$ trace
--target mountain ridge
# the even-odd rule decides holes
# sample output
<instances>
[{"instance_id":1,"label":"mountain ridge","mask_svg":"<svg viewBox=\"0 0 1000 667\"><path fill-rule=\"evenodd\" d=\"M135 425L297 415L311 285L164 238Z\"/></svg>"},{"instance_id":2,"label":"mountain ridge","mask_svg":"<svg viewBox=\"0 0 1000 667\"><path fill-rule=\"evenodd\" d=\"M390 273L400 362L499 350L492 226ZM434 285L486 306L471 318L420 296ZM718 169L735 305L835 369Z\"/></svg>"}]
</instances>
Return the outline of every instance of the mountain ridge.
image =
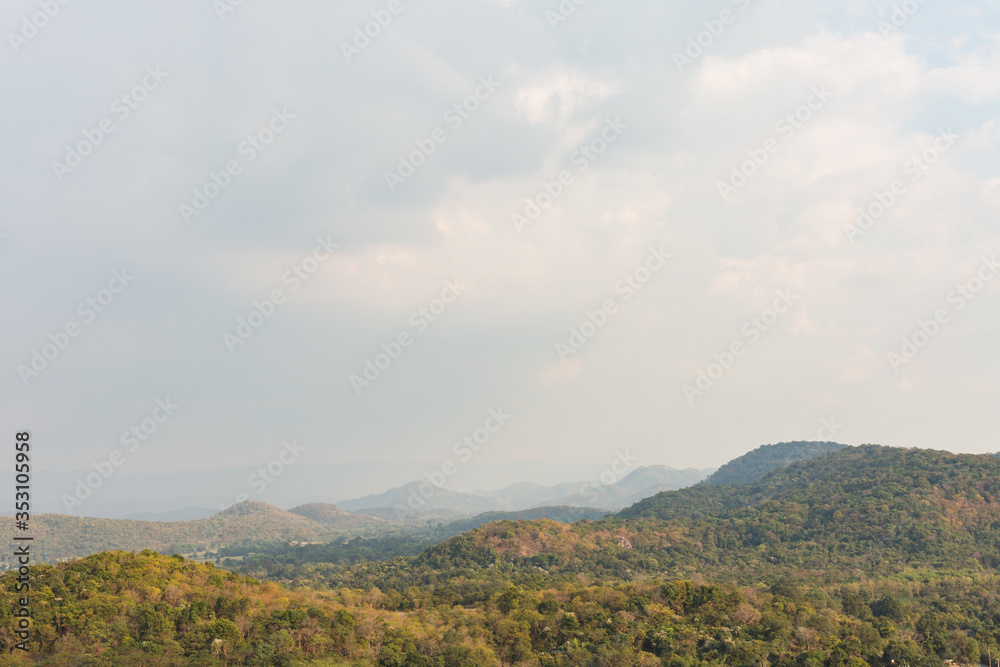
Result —
<instances>
[{"instance_id":1,"label":"mountain ridge","mask_svg":"<svg viewBox=\"0 0 1000 667\"><path fill-rule=\"evenodd\" d=\"M542 506L580 506L598 509L622 509L639 499L666 489L682 488L698 482L708 476L715 469L677 469L666 466L644 466L635 469L612 484L602 484L598 478L547 486L531 482L520 482L492 491L465 493L434 487L429 482L411 482L379 494L373 494L337 503L342 509L359 512L390 508L417 511L462 511L466 514L494 511L520 511Z\"/></svg>"}]
</instances>

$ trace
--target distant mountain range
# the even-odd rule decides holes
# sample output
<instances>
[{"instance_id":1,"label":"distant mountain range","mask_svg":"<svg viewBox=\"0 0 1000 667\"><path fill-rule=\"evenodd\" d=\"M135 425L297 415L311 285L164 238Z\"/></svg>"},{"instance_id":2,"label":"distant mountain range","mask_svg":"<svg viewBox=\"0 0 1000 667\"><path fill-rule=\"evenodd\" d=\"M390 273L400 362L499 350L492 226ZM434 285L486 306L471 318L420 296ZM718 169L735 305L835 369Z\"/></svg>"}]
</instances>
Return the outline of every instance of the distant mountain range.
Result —
<instances>
[{"instance_id":1,"label":"distant mountain range","mask_svg":"<svg viewBox=\"0 0 1000 667\"><path fill-rule=\"evenodd\" d=\"M53 514L40 515L32 519L35 549L52 560L80 557L107 550L139 551L149 549L165 554L191 554L217 551L222 548L243 547L279 543L322 543L364 535L398 534L415 528L412 523L408 525L363 514L346 512L331 504L313 503L286 510L255 501L244 501L209 518L186 521L140 521L81 517ZM569 507L540 507L518 512L491 512L436 526L434 534L443 539L494 521L547 519L563 522L601 519L610 513L604 510ZM0 529L14 534L14 520L10 517L0 517ZM0 564L12 565L10 555L0 553Z\"/></svg>"},{"instance_id":2,"label":"distant mountain range","mask_svg":"<svg viewBox=\"0 0 1000 667\"><path fill-rule=\"evenodd\" d=\"M572 482L550 486L529 482L514 484L495 491L482 491L474 494L454 492L443 488L437 488L426 482L416 482L397 487L385 492L338 503L342 509L364 513L377 510L376 516L385 517L385 509L418 512L439 516L467 515L493 511L519 511L541 506L573 506L609 510L620 509L659 492L687 487L704 479L713 471L693 469L678 470L663 466L648 466L635 469L619 481L606 484L598 477L590 481Z\"/></svg>"},{"instance_id":3,"label":"distant mountain range","mask_svg":"<svg viewBox=\"0 0 1000 667\"><path fill-rule=\"evenodd\" d=\"M675 470L661 466L638 468L612 486L594 486L589 482L576 482L547 486L526 482L505 487L499 491L470 494L435 489L431 498L414 510L407 506L413 495L429 489L412 483L375 496L368 496L339 506L328 503L306 503L287 511L258 501L248 500L204 517L205 508L187 507L163 513L134 513L137 520L82 517L52 513L33 516L32 523L39 549L53 559L81 557L97 552L116 549L139 551L149 548L164 553L192 554L216 551L221 548L284 542L311 543L416 530L433 522L442 538L491 521L546 518L562 522L599 519L616 509L663 490L685 487L706 477L708 470ZM12 517L0 517L0 530L14 531Z\"/></svg>"},{"instance_id":4,"label":"distant mountain range","mask_svg":"<svg viewBox=\"0 0 1000 667\"><path fill-rule=\"evenodd\" d=\"M258 470L254 467L234 467L217 470L156 473L133 473L117 471L94 488L87 488L83 481L95 474L95 470L73 471L36 470L33 476L32 509L37 513L62 513L82 516L144 520L190 520L208 517L233 504L244 494L251 499L286 508L317 502L336 504L424 479L423 472L440 468L440 461L357 461L341 464L288 465L263 491L249 483ZM601 474L607 465L572 463L520 462L481 463L473 461L463 466L461 474L449 480L448 487L471 494L479 489L496 489L522 482L551 485L586 480ZM0 471L0 486L11 489L15 483L12 471ZM474 514L463 507L460 515Z\"/></svg>"},{"instance_id":5,"label":"distant mountain range","mask_svg":"<svg viewBox=\"0 0 1000 667\"><path fill-rule=\"evenodd\" d=\"M54 514L45 514L33 517L31 523L36 549L54 559L85 556L97 552L116 549L135 551L150 549L167 554L189 554L228 546L280 541L314 542L332 539L337 536L366 533L387 528L388 522L369 516L340 512L336 507L317 509L307 506L292 512L254 501L245 501L209 518L187 521L139 521L82 517ZM14 533L13 517L0 517L0 529ZM0 557L0 562L10 562L4 557Z\"/></svg>"}]
</instances>

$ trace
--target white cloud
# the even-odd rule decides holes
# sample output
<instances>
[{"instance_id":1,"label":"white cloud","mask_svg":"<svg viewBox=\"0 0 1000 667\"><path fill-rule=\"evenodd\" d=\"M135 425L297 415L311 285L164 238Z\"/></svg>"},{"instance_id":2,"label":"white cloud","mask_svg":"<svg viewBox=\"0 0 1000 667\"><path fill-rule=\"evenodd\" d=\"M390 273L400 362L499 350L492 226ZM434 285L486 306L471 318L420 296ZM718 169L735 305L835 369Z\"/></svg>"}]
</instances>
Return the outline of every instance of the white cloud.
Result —
<instances>
[{"instance_id":1,"label":"white cloud","mask_svg":"<svg viewBox=\"0 0 1000 667\"><path fill-rule=\"evenodd\" d=\"M518 443L503 455L558 459L579 451L602 461L610 436L646 443L668 464L713 465L770 439L781 419L836 409L859 437L890 431L930 447L936 419L962 399L946 386L986 387L993 381L996 350L958 326L948 330L952 341L922 352L920 391L940 409L915 416L900 394L918 386L889 372L884 353L917 320L928 315L986 247L1000 248L1000 189L996 20L988 14L962 19L974 6L928 6L900 32L882 40L873 28L880 2L759 5L681 76L668 55L707 15L701 5L597 4L552 35L539 11L509 0L467 5L412 4L350 65L337 52L365 10L331 5L318 10L246 4L222 24L203 3L184 1L120 16L95 49L81 47L97 5L74 5L0 75L11 100L0 166L0 269L8 318L20 324L3 335L9 371L114 267L134 266L144 280L27 393L13 373L0 380L0 399L17 412L52 419L52 449L87 464L130 417L129 399L168 388L195 396L205 413L163 444L171 458L220 465L239 460L247 440L279 441L296 428L326 436L328 456L420 457L413 442L438 444L485 404L520 401ZM51 177L51 159L95 120L146 61L169 64L170 81L60 188ZM453 276L471 285L460 304L359 402L344 379ZM338 253L238 355L219 354L221 334L237 313L281 283L281 273L327 232L342 245ZM290 105L299 115L291 132L273 145L194 224L181 225L175 207L265 121L273 106ZM739 327L788 287L802 295L794 313L740 361L694 411L678 390L691 371L741 336ZM572 362L558 363L553 344L642 260L649 244L665 244L672 261ZM479 76L494 72L505 83L395 194L385 189L384 171L434 129ZM962 138L854 245L843 229L949 124ZM833 96L725 203L715 186L777 131L776 123L807 100L812 86L827 86ZM516 234L509 218L565 168L575 180L524 234ZM630 128L582 174L570 158L614 114ZM953 440L984 447L993 415L983 413L956 425ZM969 331L997 328L992 310ZM207 456L189 444L216 439Z\"/></svg>"}]
</instances>

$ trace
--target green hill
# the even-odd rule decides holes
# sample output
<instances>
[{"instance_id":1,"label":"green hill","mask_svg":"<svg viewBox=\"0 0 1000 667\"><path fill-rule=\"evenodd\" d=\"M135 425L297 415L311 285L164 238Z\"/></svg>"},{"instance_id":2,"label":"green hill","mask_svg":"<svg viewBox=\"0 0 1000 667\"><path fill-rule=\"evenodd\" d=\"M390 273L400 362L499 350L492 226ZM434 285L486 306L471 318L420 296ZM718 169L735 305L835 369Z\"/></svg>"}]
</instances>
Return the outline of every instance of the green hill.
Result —
<instances>
[{"instance_id":1,"label":"green hill","mask_svg":"<svg viewBox=\"0 0 1000 667\"><path fill-rule=\"evenodd\" d=\"M640 532L660 522L683 533L661 545L674 561L696 561L714 568L744 568L756 558L766 561L773 568L812 568L845 577L854 567L866 572L895 572L907 567L927 567L979 571L1000 566L1000 462L993 456L957 455L946 452L866 446L841 450L812 460L791 464L753 483L734 487L704 487L663 494L642 501L617 516L623 525Z\"/></svg>"},{"instance_id":2,"label":"green hill","mask_svg":"<svg viewBox=\"0 0 1000 667\"><path fill-rule=\"evenodd\" d=\"M697 576L744 583L808 576L831 582L857 581L861 576L890 576L916 569L984 573L1000 566L1000 460L992 456L956 455L944 452L866 446L849 448L773 471L757 482L738 486L708 485L661 493L604 520L567 525L549 521L505 521L486 525L428 549L414 563L394 574L394 582L419 578L422 567L457 572L501 569L528 582L544 575L568 580L582 574L601 580L636 580L650 576L686 577Z\"/></svg>"}]
</instances>

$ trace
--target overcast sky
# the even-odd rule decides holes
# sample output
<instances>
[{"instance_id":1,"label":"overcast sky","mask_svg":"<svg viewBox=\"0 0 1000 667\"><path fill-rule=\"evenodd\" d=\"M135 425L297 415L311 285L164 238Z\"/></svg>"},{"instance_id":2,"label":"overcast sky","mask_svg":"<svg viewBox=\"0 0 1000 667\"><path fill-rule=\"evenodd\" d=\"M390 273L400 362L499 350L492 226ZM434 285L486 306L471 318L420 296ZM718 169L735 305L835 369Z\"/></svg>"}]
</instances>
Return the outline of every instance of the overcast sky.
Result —
<instances>
[{"instance_id":1,"label":"overcast sky","mask_svg":"<svg viewBox=\"0 0 1000 667\"><path fill-rule=\"evenodd\" d=\"M1000 28L997 0L911 2L730 0L706 2L525 0L318 2L151 0L142 2L6 0L0 10L0 269L4 324L0 338L0 396L6 433L32 429L39 468L85 469L120 449L128 473L252 466L276 458L290 438L305 448L298 464L367 460L460 461L453 443L491 429L475 460L611 464L622 449L646 464L711 468L763 443L817 439L982 452L1000 450L996 431L1000 281L993 252L999 252ZM121 435L135 426L145 439L131 451Z\"/></svg>"}]
</instances>

